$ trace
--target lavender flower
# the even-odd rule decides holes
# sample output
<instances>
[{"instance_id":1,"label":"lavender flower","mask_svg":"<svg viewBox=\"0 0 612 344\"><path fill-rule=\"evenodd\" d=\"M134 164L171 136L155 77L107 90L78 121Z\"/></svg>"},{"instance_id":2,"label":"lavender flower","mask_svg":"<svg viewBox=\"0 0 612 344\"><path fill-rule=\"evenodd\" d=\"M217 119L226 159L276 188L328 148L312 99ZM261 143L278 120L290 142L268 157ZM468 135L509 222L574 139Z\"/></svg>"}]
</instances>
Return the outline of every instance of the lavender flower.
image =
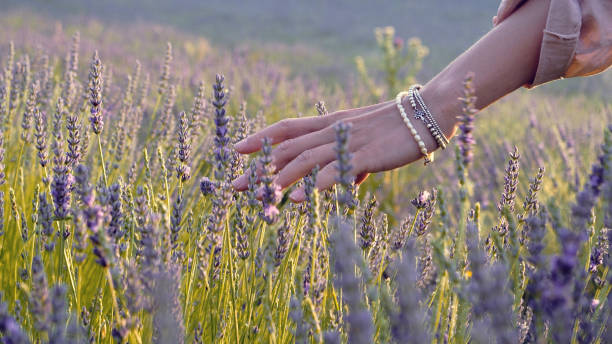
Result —
<instances>
[{"instance_id":1,"label":"lavender flower","mask_svg":"<svg viewBox=\"0 0 612 344\"><path fill-rule=\"evenodd\" d=\"M551 332L553 339L558 342L569 342L572 336L572 331L576 315L574 311L573 298L575 275L579 266L578 253L584 241L583 235L562 228L557 231L562 248L561 253L553 258L550 273L550 285L545 290L543 294L543 304L546 317L550 321Z\"/></svg>"},{"instance_id":2,"label":"lavender flower","mask_svg":"<svg viewBox=\"0 0 612 344\"><path fill-rule=\"evenodd\" d=\"M79 162L81 157L81 153L80 144L81 136L80 132L81 126L76 115L70 115L65 119L67 120L66 127L68 134L67 143L68 141L68 150L67 154L69 166L75 166Z\"/></svg>"},{"instance_id":3,"label":"lavender flower","mask_svg":"<svg viewBox=\"0 0 612 344\"><path fill-rule=\"evenodd\" d=\"M183 197L181 192L179 192L173 204L172 211L170 219L171 224L170 228L171 232L171 242L174 248L176 248L178 244L178 237L180 232L182 228L181 225L183 209L184 206L183 201Z\"/></svg>"},{"instance_id":4,"label":"lavender flower","mask_svg":"<svg viewBox=\"0 0 612 344\"><path fill-rule=\"evenodd\" d=\"M52 326L52 330L49 335L49 343L66 343L69 339L66 332L66 323L68 318L66 300L66 288L62 285L55 285L51 291L51 304L50 323Z\"/></svg>"},{"instance_id":5,"label":"lavender flower","mask_svg":"<svg viewBox=\"0 0 612 344\"><path fill-rule=\"evenodd\" d=\"M596 273L599 266L603 264L609 253L609 245L607 232L611 230L604 227L600 229L596 242L592 246L591 255L590 259L589 272Z\"/></svg>"},{"instance_id":6,"label":"lavender flower","mask_svg":"<svg viewBox=\"0 0 612 344\"><path fill-rule=\"evenodd\" d=\"M315 167L311 172L311 173L303 178L304 190L305 195L306 211L308 222L304 232L309 238L318 230L319 216L318 202L318 198L315 194L316 179L318 172L318 167Z\"/></svg>"},{"instance_id":7,"label":"lavender flower","mask_svg":"<svg viewBox=\"0 0 612 344\"><path fill-rule=\"evenodd\" d=\"M46 332L50 330L49 316L51 312L51 301L49 298L49 294L47 281L41 257L37 254L32 261L32 290L30 295L29 304L30 312L33 316L34 323L34 327L37 331Z\"/></svg>"},{"instance_id":8,"label":"lavender flower","mask_svg":"<svg viewBox=\"0 0 612 344\"><path fill-rule=\"evenodd\" d=\"M4 131L0 129L0 186L5 184L6 182L6 176L4 160L5 155L4 140ZM1 128L1 123L0 126Z\"/></svg>"},{"instance_id":9,"label":"lavender flower","mask_svg":"<svg viewBox=\"0 0 612 344\"><path fill-rule=\"evenodd\" d=\"M392 231L390 241L392 249L397 250L401 249L405 245L408 234L413 217L409 216L402 221L400 225L396 229Z\"/></svg>"},{"instance_id":10,"label":"lavender flower","mask_svg":"<svg viewBox=\"0 0 612 344\"><path fill-rule=\"evenodd\" d=\"M506 169L504 188L498 207L500 212L507 205L512 212L514 209L514 201L516 196L516 192L518 183L519 167L519 161L520 155L517 147L514 147L514 152L510 152L510 160L508 161L508 165Z\"/></svg>"},{"instance_id":11,"label":"lavender flower","mask_svg":"<svg viewBox=\"0 0 612 344\"><path fill-rule=\"evenodd\" d=\"M357 204L353 194L352 195L353 179L349 172L354 168L351 164L352 155L349 151L348 143L351 124L340 121L335 125L336 137L336 145L335 149L337 162L336 167L338 174L336 180L343 188L342 194L338 196L338 201L349 209L354 209Z\"/></svg>"},{"instance_id":12,"label":"lavender flower","mask_svg":"<svg viewBox=\"0 0 612 344\"><path fill-rule=\"evenodd\" d=\"M54 174L51 186L53 199L55 206L55 215L57 219L65 219L68 217L71 197L71 190L74 179L67 164L66 163L65 156L61 155L55 157L53 170Z\"/></svg>"},{"instance_id":13,"label":"lavender flower","mask_svg":"<svg viewBox=\"0 0 612 344\"><path fill-rule=\"evenodd\" d=\"M167 42L167 49L165 59L165 61L163 65L158 88L158 93L161 95L165 93L169 85L170 76L171 70L171 64L173 59L172 52L172 46L170 42Z\"/></svg>"},{"instance_id":14,"label":"lavender flower","mask_svg":"<svg viewBox=\"0 0 612 344\"><path fill-rule=\"evenodd\" d=\"M102 84L102 73L103 67L98 54L97 49L93 55L89 75L90 102L91 106L90 113L91 113L90 120L93 132L98 135L102 132L104 123L103 120L103 116L101 104L102 104L102 91L103 93Z\"/></svg>"},{"instance_id":15,"label":"lavender flower","mask_svg":"<svg viewBox=\"0 0 612 344\"><path fill-rule=\"evenodd\" d=\"M217 74L216 77L216 82L213 86L214 94L213 104L215 108L215 118L216 134L214 141L215 146L214 150L216 166L215 173L215 178L220 181L224 180L226 171L230 157L229 145L228 126L229 118L226 114L225 109L226 102L223 83L224 79L223 75Z\"/></svg>"},{"instance_id":16,"label":"lavender flower","mask_svg":"<svg viewBox=\"0 0 612 344\"><path fill-rule=\"evenodd\" d=\"M305 321L301 302L296 297L291 297L290 304L290 309L289 316L296 325L294 332L294 342L297 344L304 344L308 343L308 333L309 329L308 327L308 323Z\"/></svg>"},{"instance_id":17,"label":"lavender flower","mask_svg":"<svg viewBox=\"0 0 612 344\"><path fill-rule=\"evenodd\" d=\"M417 276L414 263L416 258L415 253L414 242L410 242L404 247L402 260L396 263L397 277L396 281L397 289L396 296L398 309L391 314L391 333L394 339L398 343L424 343L429 342L429 336L427 332L425 322L427 318L425 312L421 306L422 296L419 288L416 284L417 280Z\"/></svg>"},{"instance_id":18,"label":"lavender flower","mask_svg":"<svg viewBox=\"0 0 612 344\"><path fill-rule=\"evenodd\" d=\"M6 304L0 300L0 336L5 343L10 344L25 344L30 342L28 338L19 324L8 312Z\"/></svg>"},{"instance_id":19,"label":"lavender flower","mask_svg":"<svg viewBox=\"0 0 612 344\"><path fill-rule=\"evenodd\" d=\"M196 137L200 135L200 131L202 128L202 118L204 114L206 104L205 99L205 89L204 82L201 81L199 85L198 92L194 99L194 102L191 111L191 115L189 119L189 131Z\"/></svg>"},{"instance_id":20,"label":"lavender flower","mask_svg":"<svg viewBox=\"0 0 612 344\"><path fill-rule=\"evenodd\" d=\"M430 198L430 192L428 191L421 191L417 197L411 200L411 204L419 211L424 209L427 207L429 198Z\"/></svg>"},{"instance_id":21,"label":"lavender flower","mask_svg":"<svg viewBox=\"0 0 612 344\"><path fill-rule=\"evenodd\" d=\"M7 94L6 84L8 82L4 80L3 81L4 77L0 70L0 130L5 130L5 123L7 119L8 112L6 100Z\"/></svg>"},{"instance_id":22,"label":"lavender flower","mask_svg":"<svg viewBox=\"0 0 612 344\"><path fill-rule=\"evenodd\" d=\"M179 343L184 342L184 336L185 330L183 322L179 291L180 289L180 266L169 263L161 267L159 272L154 276L155 282L153 292L155 303L153 321L157 335L156 341L160 343Z\"/></svg>"},{"instance_id":23,"label":"lavender flower","mask_svg":"<svg viewBox=\"0 0 612 344\"><path fill-rule=\"evenodd\" d=\"M207 177L202 177L200 180L200 190L203 196L208 196L214 194L216 188L214 182L212 181Z\"/></svg>"},{"instance_id":24,"label":"lavender flower","mask_svg":"<svg viewBox=\"0 0 612 344\"><path fill-rule=\"evenodd\" d=\"M256 207L258 203L256 192L256 184L258 180L256 161L252 160L249 167L248 183L248 187L246 192L249 206Z\"/></svg>"},{"instance_id":25,"label":"lavender flower","mask_svg":"<svg viewBox=\"0 0 612 344\"><path fill-rule=\"evenodd\" d=\"M120 183L116 182L110 186L109 191L109 196L108 203L111 207L110 216L111 214L111 219L107 229L110 236L117 242L124 234L122 227L124 220L124 216L122 208L121 195L121 187Z\"/></svg>"},{"instance_id":26,"label":"lavender flower","mask_svg":"<svg viewBox=\"0 0 612 344\"><path fill-rule=\"evenodd\" d=\"M418 276L417 286L428 294L432 292L435 286L437 273L437 268L433 260L433 248L429 241L428 235L423 236L423 237L420 249L421 253L418 259L418 263L417 267L418 271Z\"/></svg>"},{"instance_id":27,"label":"lavender flower","mask_svg":"<svg viewBox=\"0 0 612 344\"><path fill-rule=\"evenodd\" d=\"M285 213L284 220L282 225L278 227L277 232L276 245L276 249L274 257L275 266L277 267L281 265L282 261L286 254L289 248L289 243L291 230L290 221L290 217L289 213Z\"/></svg>"},{"instance_id":28,"label":"lavender flower","mask_svg":"<svg viewBox=\"0 0 612 344\"><path fill-rule=\"evenodd\" d=\"M317 111L320 116L323 116L328 114L328 111L325 105L325 103L324 101L320 101L315 104L315 107Z\"/></svg>"},{"instance_id":29,"label":"lavender flower","mask_svg":"<svg viewBox=\"0 0 612 344\"><path fill-rule=\"evenodd\" d=\"M527 196L523 204L523 207L525 214L533 214L538 211L539 205L537 198L538 191L540 191L544 172L545 171L544 167L540 167L537 174L530 184Z\"/></svg>"},{"instance_id":30,"label":"lavender flower","mask_svg":"<svg viewBox=\"0 0 612 344\"><path fill-rule=\"evenodd\" d=\"M78 71L78 53L80 42L80 35L79 31L76 31L73 36L72 39L72 44L69 57L69 70L75 73Z\"/></svg>"},{"instance_id":31,"label":"lavender flower","mask_svg":"<svg viewBox=\"0 0 612 344\"><path fill-rule=\"evenodd\" d=\"M476 98L472 83L473 78L473 74L469 73L466 77L463 83L464 87L463 96L461 99L462 103L462 113L459 118L460 122L460 132L458 136L458 143L463 165L467 168L471 164L473 157L472 147L476 142L472 134L474 127L474 116L478 111L475 107Z\"/></svg>"},{"instance_id":32,"label":"lavender flower","mask_svg":"<svg viewBox=\"0 0 612 344\"><path fill-rule=\"evenodd\" d=\"M0 191L0 237L1 237L5 234L4 227L4 219L5 221L4 214L4 195L5 197L4 191Z\"/></svg>"},{"instance_id":33,"label":"lavender flower","mask_svg":"<svg viewBox=\"0 0 612 344\"><path fill-rule=\"evenodd\" d=\"M428 193L427 199L424 203L423 211L419 213L416 228L416 232L417 236L421 236L425 234L433 216L435 212L436 201L437 197L437 189L433 189L431 194Z\"/></svg>"},{"instance_id":34,"label":"lavender flower","mask_svg":"<svg viewBox=\"0 0 612 344\"><path fill-rule=\"evenodd\" d=\"M334 232L332 237L333 243L332 252L334 272L334 284L336 288L341 289L344 301L348 307L349 313L345 318L348 329L348 342L357 344L373 342L374 329L371 313L363 306L362 293L360 285L360 279L355 273L360 255L353 241L351 232L352 230L351 226L336 218L338 228Z\"/></svg>"},{"instance_id":35,"label":"lavender flower","mask_svg":"<svg viewBox=\"0 0 612 344\"><path fill-rule=\"evenodd\" d=\"M179 114L179 124L177 128L177 139L178 143L176 148L178 152L178 159L180 163L176 166L177 177L184 182L188 180L190 176L189 162L191 151L191 132L188 121L187 116L184 111Z\"/></svg>"},{"instance_id":36,"label":"lavender flower","mask_svg":"<svg viewBox=\"0 0 612 344\"><path fill-rule=\"evenodd\" d=\"M279 202L282 194L280 190L280 186L274 182L273 175L275 168L272 162L272 149L270 145L270 140L267 138L263 138L262 155L259 161L263 172L262 173L261 180L263 185L262 190L262 203L263 211L261 214L262 218L269 224L275 222L279 212L275 205L275 204Z\"/></svg>"},{"instance_id":37,"label":"lavender flower","mask_svg":"<svg viewBox=\"0 0 612 344\"><path fill-rule=\"evenodd\" d=\"M63 117L67 114L65 106L65 102L63 98L59 97L56 104L54 116L53 121L52 135L55 141L60 141L62 137L62 130L61 125Z\"/></svg>"},{"instance_id":38,"label":"lavender flower","mask_svg":"<svg viewBox=\"0 0 612 344\"><path fill-rule=\"evenodd\" d=\"M487 268L486 254L479 244L477 225L471 221L467 225L467 232L468 238L467 242L469 263L472 276L467 290L468 296L472 304L472 308L475 324L472 333L476 342L487 342L493 338L487 338L494 335L498 343L516 343L518 339L518 332L514 329L512 309L513 300L507 286L507 272L505 266L499 263Z\"/></svg>"},{"instance_id":39,"label":"lavender flower","mask_svg":"<svg viewBox=\"0 0 612 344\"><path fill-rule=\"evenodd\" d=\"M162 140L164 140L169 132L171 132L174 125L174 119L172 114L176 99L176 85L169 85L168 88L162 112L160 117L160 121L161 125L158 126L156 130L156 135Z\"/></svg>"},{"instance_id":40,"label":"lavender flower","mask_svg":"<svg viewBox=\"0 0 612 344\"><path fill-rule=\"evenodd\" d=\"M38 224L40 225L42 237L45 249L48 251L53 251L55 244L53 234L54 234L53 221L53 205L48 203L45 191L44 192L39 193L38 211Z\"/></svg>"},{"instance_id":41,"label":"lavender flower","mask_svg":"<svg viewBox=\"0 0 612 344\"><path fill-rule=\"evenodd\" d=\"M48 155L46 149L46 115L37 108L36 108L34 112L35 122L35 131L34 135L36 139L36 149L38 150L39 164L44 168L48 163Z\"/></svg>"},{"instance_id":42,"label":"lavender flower","mask_svg":"<svg viewBox=\"0 0 612 344\"><path fill-rule=\"evenodd\" d=\"M247 231L248 229L245 223L245 219L242 210L243 201L238 201L236 204L236 212L234 215L233 224L234 230L236 233L236 245L238 256L243 260L247 259L250 255L248 235Z\"/></svg>"},{"instance_id":43,"label":"lavender flower","mask_svg":"<svg viewBox=\"0 0 612 344\"><path fill-rule=\"evenodd\" d=\"M9 111L14 110L17 106L19 95L20 89L22 86L23 79L20 75L22 70L22 62L18 60L14 65L12 72L10 94Z\"/></svg>"},{"instance_id":44,"label":"lavender flower","mask_svg":"<svg viewBox=\"0 0 612 344\"><path fill-rule=\"evenodd\" d=\"M604 168L605 164L604 160L605 155L601 154L597 162L592 165L591 173L587 182L583 190L579 192L576 198L576 203L573 205L571 210L572 214L572 223L575 229L579 231L586 231L588 223L590 219L592 210L594 208L601 190L601 187L604 181Z\"/></svg>"},{"instance_id":45,"label":"lavender flower","mask_svg":"<svg viewBox=\"0 0 612 344\"><path fill-rule=\"evenodd\" d=\"M360 239L361 249L365 250L371 247L374 241L376 229L375 229L373 217L373 212L377 205L377 201L375 196L372 196L365 209L361 221L361 228L360 233L361 241Z\"/></svg>"},{"instance_id":46,"label":"lavender flower","mask_svg":"<svg viewBox=\"0 0 612 344\"><path fill-rule=\"evenodd\" d=\"M103 268L111 267L113 264L113 251L109 243L106 231L98 229L89 236L90 241L93 246L93 253L96 258L95 262Z\"/></svg>"},{"instance_id":47,"label":"lavender flower","mask_svg":"<svg viewBox=\"0 0 612 344\"><path fill-rule=\"evenodd\" d=\"M21 126L23 130L21 137L24 142L29 142L30 135L29 131L31 127L32 119L36 115L37 105L38 83L34 82L30 87L28 98L22 120Z\"/></svg>"}]
</instances>

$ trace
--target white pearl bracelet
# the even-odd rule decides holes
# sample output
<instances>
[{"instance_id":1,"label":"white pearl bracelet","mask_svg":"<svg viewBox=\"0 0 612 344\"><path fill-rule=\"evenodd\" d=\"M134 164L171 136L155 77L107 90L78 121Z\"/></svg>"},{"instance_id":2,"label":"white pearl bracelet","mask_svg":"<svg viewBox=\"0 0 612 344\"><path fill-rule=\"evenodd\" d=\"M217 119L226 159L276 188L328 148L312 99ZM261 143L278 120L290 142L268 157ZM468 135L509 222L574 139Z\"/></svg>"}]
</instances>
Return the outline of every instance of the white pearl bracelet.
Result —
<instances>
[{"instance_id":1,"label":"white pearl bracelet","mask_svg":"<svg viewBox=\"0 0 612 344\"><path fill-rule=\"evenodd\" d=\"M417 143L420 151L424 157L424 161L425 165L426 165L434 160L433 151L432 153L428 153L424 142L412 124L402 104L402 98L410 93L404 91L397 94L396 99L396 104L402 118L404 122L410 131L411 134Z\"/></svg>"}]
</instances>

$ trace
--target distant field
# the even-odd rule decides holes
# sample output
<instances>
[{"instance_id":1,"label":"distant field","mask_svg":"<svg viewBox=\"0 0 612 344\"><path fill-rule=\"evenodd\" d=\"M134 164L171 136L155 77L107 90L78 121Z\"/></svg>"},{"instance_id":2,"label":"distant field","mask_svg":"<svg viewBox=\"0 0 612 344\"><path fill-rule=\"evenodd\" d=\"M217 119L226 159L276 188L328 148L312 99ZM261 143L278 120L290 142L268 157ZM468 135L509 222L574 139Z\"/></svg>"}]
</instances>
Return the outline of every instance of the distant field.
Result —
<instances>
[{"instance_id":1,"label":"distant field","mask_svg":"<svg viewBox=\"0 0 612 344\"><path fill-rule=\"evenodd\" d=\"M204 37L214 45L233 48L243 46L274 51L280 45L289 47L285 54L270 53L275 60L288 63L303 72L344 79L354 71L354 55L363 55L368 62L377 60L373 30L377 27L390 25L396 28L398 36L405 38L420 37L431 50L421 74L421 79L428 80L474 42L491 27L491 19L497 10L498 0L484 0L376 1L350 0L328 1L284 1L280 7L276 0L246 1L198 1L192 0L162 1L158 0L130 1L113 0L89 2L69 0L41 1L31 0L4 0L3 9L26 13L32 12L58 20L67 25L80 25L93 18L105 25L124 26L138 22L170 27L183 32ZM574 80L543 87L544 91L558 92L560 89L604 94L612 90L610 78L595 77L587 82Z\"/></svg>"}]
</instances>

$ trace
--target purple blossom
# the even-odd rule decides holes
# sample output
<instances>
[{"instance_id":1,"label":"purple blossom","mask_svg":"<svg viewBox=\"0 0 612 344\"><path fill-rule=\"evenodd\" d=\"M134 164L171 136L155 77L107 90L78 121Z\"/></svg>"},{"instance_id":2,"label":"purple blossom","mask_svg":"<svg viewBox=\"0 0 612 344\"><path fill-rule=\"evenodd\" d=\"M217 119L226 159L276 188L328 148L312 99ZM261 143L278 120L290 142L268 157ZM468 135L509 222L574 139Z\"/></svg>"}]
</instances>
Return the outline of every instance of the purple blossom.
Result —
<instances>
[{"instance_id":1,"label":"purple blossom","mask_svg":"<svg viewBox=\"0 0 612 344\"><path fill-rule=\"evenodd\" d=\"M51 182L52 195L55 206L55 217L60 220L68 218L71 196L71 192L74 179L67 164L64 156L61 155L54 158L54 164L53 171L54 173L52 183Z\"/></svg>"},{"instance_id":2,"label":"purple blossom","mask_svg":"<svg viewBox=\"0 0 612 344\"><path fill-rule=\"evenodd\" d=\"M263 206L262 218L269 224L275 222L278 216L279 212L275 205L275 204L279 202L282 195L282 193L279 185L275 183L273 175L275 167L272 163L272 149L270 145L270 141L267 137L263 139L262 155L259 161L263 171L261 178L262 184L262 208Z\"/></svg>"},{"instance_id":3,"label":"purple blossom","mask_svg":"<svg viewBox=\"0 0 612 344\"><path fill-rule=\"evenodd\" d=\"M338 200L342 205L346 206L348 210L354 209L357 205L357 201L354 194L354 177L349 174L353 168L351 164L352 155L349 150L348 142L350 134L349 133L351 127L351 123L345 123L340 121L335 125L336 139L336 144L335 148L337 163L335 166L338 173L336 180L342 187L343 189L342 193L338 196Z\"/></svg>"},{"instance_id":4,"label":"purple blossom","mask_svg":"<svg viewBox=\"0 0 612 344\"><path fill-rule=\"evenodd\" d=\"M89 78L90 102L91 106L90 111L91 114L90 119L92 129L94 133L99 135L103 129L103 125L104 125L101 106L102 102L102 66L97 49L93 55L90 69Z\"/></svg>"},{"instance_id":5,"label":"purple blossom","mask_svg":"<svg viewBox=\"0 0 612 344\"><path fill-rule=\"evenodd\" d=\"M200 180L200 190L202 194L202 195L207 196L214 194L216 187L215 188L215 183L208 178L209 177L202 177Z\"/></svg>"},{"instance_id":6,"label":"purple blossom","mask_svg":"<svg viewBox=\"0 0 612 344\"><path fill-rule=\"evenodd\" d=\"M17 344L22 344L29 343L28 337L25 334L23 330L17 321L10 315L4 302L0 302L0 334L2 338L6 343Z\"/></svg>"},{"instance_id":7,"label":"purple blossom","mask_svg":"<svg viewBox=\"0 0 612 344\"><path fill-rule=\"evenodd\" d=\"M228 126L229 118L226 114L225 107L227 101L225 97L223 81L224 81L224 76L220 74L216 74L216 82L213 86L213 91L214 99L212 103L215 108L215 115L214 122L216 127L215 131L216 135L214 139L214 150L216 166L215 173L215 178L222 181L225 177L225 173L230 159L230 151L228 146L230 139L228 135Z\"/></svg>"},{"instance_id":8,"label":"purple blossom","mask_svg":"<svg viewBox=\"0 0 612 344\"><path fill-rule=\"evenodd\" d=\"M463 164L466 168L471 164L473 157L472 147L476 142L472 134L474 127L474 116L478 111L475 107L476 98L472 83L473 78L473 74L469 73L464 81L464 95L461 99L463 104L462 109L462 113L459 119L461 124L459 125L460 132L458 136L458 143Z\"/></svg>"},{"instance_id":9,"label":"purple blossom","mask_svg":"<svg viewBox=\"0 0 612 344\"><path fill-rule=\"evenodd\" d=\"M363 305L361 285L361 279L359 275L356 275L357 265L361 256L353 241L352 226L339 219L336 219L338 227L335 230L332 237L332 252L334 284L335 287L342 290L343 299L349 309L349 313L345 317L346 324L348 325L348 342L357 344L366 343L373 343L374 327L371 314Z\"/></svg>"}]
</instances>

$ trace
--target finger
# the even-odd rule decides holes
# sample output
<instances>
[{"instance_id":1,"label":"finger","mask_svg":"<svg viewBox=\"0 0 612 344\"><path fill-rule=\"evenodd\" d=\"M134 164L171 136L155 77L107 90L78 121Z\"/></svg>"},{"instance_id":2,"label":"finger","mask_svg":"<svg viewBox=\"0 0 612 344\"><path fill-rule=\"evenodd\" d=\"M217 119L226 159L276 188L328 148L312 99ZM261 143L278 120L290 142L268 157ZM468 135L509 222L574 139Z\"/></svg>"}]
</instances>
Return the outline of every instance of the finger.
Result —
<instances>
[{"instance_id":1,"label":"finger","mask_svg":"<svg viewBox=\"0 0 612 344\"><path fill-rule=\"evenodd\" d=\"M498 8L498 12L494 24L497 25L509 17L518 7L523 1L521 0L503 0L500 4Z\"/></svg>"},{"instance_id":2,"label":"finger","mask_svg":"<svg viewBox=\"0 0 612 344\"><path fill-rule=\"evenodd\" d=\"M337 167L339 162L336 160L326 165L317 175L316 180L316 188L320 190L325 190L337 183L338 171ZM352 176L359 175L365 172L366 165L364 162L365 156L364 151L360 150L354 153L351 162L352 168L348 174ZM295 202L302 202L305 198L305 196L303 188L299 188L290 194L290 199Z\"/></svg>"},{"instance_id":3,"label":"finger","mask_svg":"<svg viewBox=\"0 0 612 344\"><path fill-rule=\"evenodd\" d=\"M251 171L251 167L247 168L243 174L232 181L232 185L236 191L243 191L247 189L249 184L249 179L252 172ZM259 182L259 176L261 173L261 166L259 162L260 161L255 161L255 182Z\"/></svg>"},{"instance_id":4,"label":"finger","mask_svg":"<svg viewBox=\"0 0 612 344\"><path fill-rule=\"evenodd\" d=\"M281 142L275 147L272 153L273 161L277 171L282 169L302 153L308 150L331 143L335 140L333 127L329 126L321 130L314 132Z\"/></svg>"},{"instance_id":5,"label":"finger","mask_svg":"<svg viewBox=\"0 0 612 344\"><path fill-rule=\"evenodd\" d=\"M320 190L325 190L337 183L338 173L338 162L337 160L328 164L317 174L316 181L316 188ZM352 157L350 163L352 167L348 174L354 178L354 176L359 175L366 172L367 163L367 159L373 157L367 157L364 150L357 150L356 152L352 153Z\"/></svg>"},{"instance_id":6,"label":"finger","mask_svg":"<svg viewBox=\"0 0 612 344\"><path fill-rule=\"evenodd\" d=\"M246 154L258 151L262 146L262 141L266 136L271 140L270 143L275 144L291 138L324 128L326 126L327 120L322 117L306 117L304 118L296 118L284 119L256 133L251 135L235 144L234 147L239 153Z\"/></svg>"},{"instance_id":7,"label":"finger","mask_svg":"<svg viewBox=\"0 0 612 344\"><path fill-rule=\"evenodd\" d=\"M305 135L293 139L285 140L275 147L272 153L274 171L276 172L284 168L286 164L300 156L300 154L314 148L334 142L334 130L331 126L324 129ZM248 170L237 178L232 181L232 185L236 191L244 191L248 187L249 179ZM262 172L259 162L256 162L256 174L258 179ZM298 160L305 160L305 155L302 155ZM325 164L330 161L329 159Z\"/></svg>"},{"instance_id":8,"label":"finger","mask_svg":"<svg viewBox=\"0 0 612 344\"><path fill-rule=\"evenodd\" d=\"M280 185L283 190L285 188L306 175L316 166L324 166L335 159L336 154L333 148L336 144L332 142L312 149L306 150L299 154L296 158L292 160L282 169L279 172L276 179L276 183Z\"/></svg>"},{"instance_id":9,"label":"finger","mask_svg":"<svg viewBox=\"0 0 612 344\"><path fill-rule=\"evenodd\" d=\"M388 104L393 101L391 101L354 109L337 111L329 115L323 116L313 116L309 117L284 119L236 143L234 147L239 153L246 154L252 153L258 151L262 146L262 139L268 136L271 140L271 144L276 144L288 139L300 136L311 132L320 130L338 121L349 117L358 116L377 109Z\"/></svg>"}]
</instances>

